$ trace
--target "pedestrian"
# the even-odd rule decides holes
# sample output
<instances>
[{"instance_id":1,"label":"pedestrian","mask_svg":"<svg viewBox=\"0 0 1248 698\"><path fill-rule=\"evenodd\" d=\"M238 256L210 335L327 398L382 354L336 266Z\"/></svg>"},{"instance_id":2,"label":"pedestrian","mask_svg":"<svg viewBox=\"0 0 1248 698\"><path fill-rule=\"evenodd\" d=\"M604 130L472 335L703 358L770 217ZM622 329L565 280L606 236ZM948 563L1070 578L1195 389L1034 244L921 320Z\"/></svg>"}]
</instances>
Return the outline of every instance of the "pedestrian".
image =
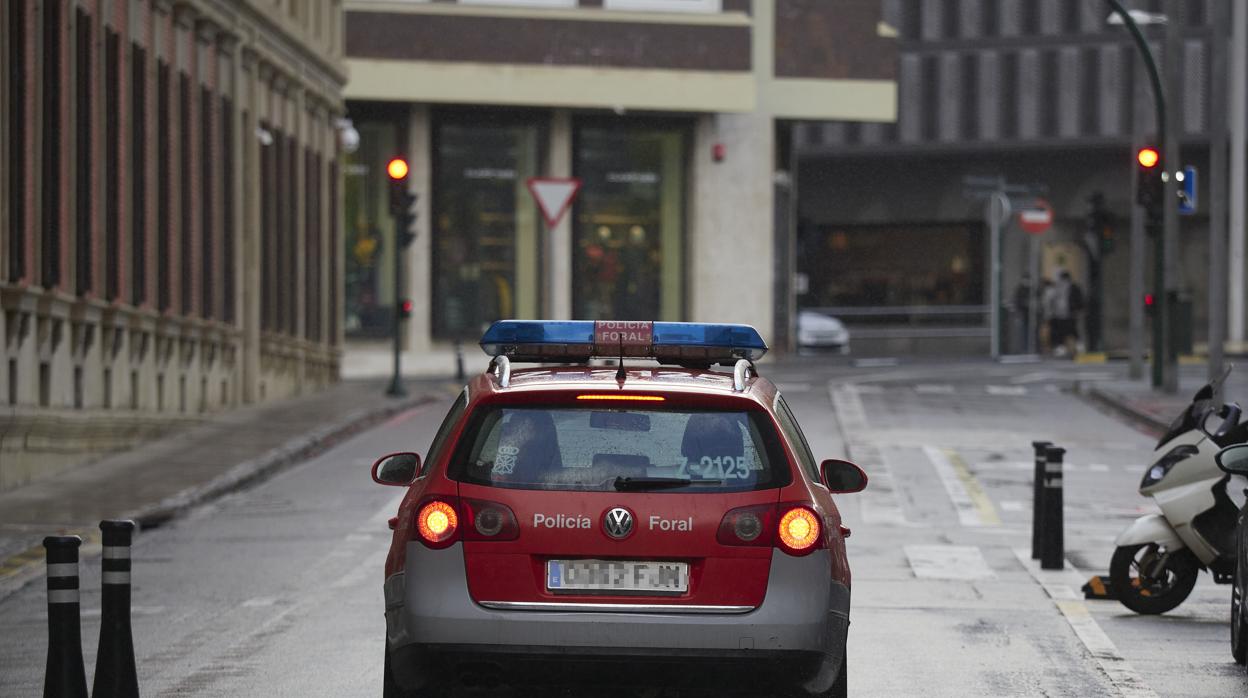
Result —
<instances>
[{"instance_id":1,"label":"pedestrian","mask_svg":"<svg viewBox=\"0 0 1248 698\"><path fill-rule=\"evenodd\" d=\"M1012 300L1012 309L1014 313L1016 329L1014 336L1018 338L1016 352L1023 353L1029 349L1032 339L1028 336L1031 320L1032 283L1029 274L1024 273L1015 289Z\"/></svg>"},{"instance_id":2,"label":"pedestrian","mask_svg":"<svg viewBox=\"0 0 1248 698\"><path fill-rule=\"evenodd\" d=\"M1083 344L1080 333L1081 319L1086 308L1085 297L1081 286L1073 280L1069 272L1063 270L1067 289L1067 307L1069 312L1067 341L1072 355L1083 350Z\"/></svg>"},{"instance_id":3,"label":"pedestrian","mask_svg":"<svg viewBox=\"0 0 1248 698\"><path fill-rule=\"evenodd\" d=\"M1068 352L1067 342L1071 324L1069 282L1069 274L1064 270L1060 270L1057 276L1057 280L1046 286L1044 298L1044 306L1049 332L1049 345L1054 356L1061 357L1066 356Z\"/></svg>"}]
</instances>

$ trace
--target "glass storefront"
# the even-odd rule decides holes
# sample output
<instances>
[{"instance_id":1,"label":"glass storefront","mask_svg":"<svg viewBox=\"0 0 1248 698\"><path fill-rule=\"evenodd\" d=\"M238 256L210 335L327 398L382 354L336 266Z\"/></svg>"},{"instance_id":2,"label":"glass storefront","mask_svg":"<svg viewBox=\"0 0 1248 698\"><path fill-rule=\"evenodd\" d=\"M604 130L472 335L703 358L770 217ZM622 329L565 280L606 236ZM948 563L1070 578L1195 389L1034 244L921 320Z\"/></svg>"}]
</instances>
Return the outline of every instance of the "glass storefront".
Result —
<instances>
[{"instance_id":1,"label":"glass storefront","mask_svg":"<svg viewBox=\"0 0 1248 698\"><path fill-rule=\"evenodd\" d=\"M433 335L440 339L476 339L488 323L501 318L537 318L539 305L538 254L541 242L537 207L526 187L526 179L540 175L542 132L536 124L497 119L484 115L445 114L436 119L433 134L433 256L432 263Z\"/></svg>"},{"instance_id":2,"label":"glass storefront","mask_svg":"<svg viewBox=\"0 0 1248 698\"><path fill-rule=\"evenodd\" d=\"M355 125L360 135L360 145L357 151L344 156L343 185L345 252L345 321L344 330L347 336L359 338L391 336L392 327L393 285L393 221L388 208L388 182L385 177L385 163L396 153L396 127L392 121L357 121Z\"/></svg>"},{"instance_id":3,"label":"glass storefront","mask_svg":"<svg viewBox=\"0 0 1248 698\"><path fill-rule=\"evenodd\" d=\"M575 134L574 173L583 183L573 210L573 314L576 319L681 320L683 315L686 128L590 121L578 125Z\"/></svg>"},{"instance_id":4,"label":"glass storefront","mask_svg":"<svg viewBox=\"0 0 1248 698\"><path fill-rule=\"evenodd\" d=\"M854 226L807 229L799 236L798 272L807 276L809 291L798 300L803 307L866 307L952 305L979 305L985 302L984 234L981 225L952 225Z\"/></svg>"}]
</instances>

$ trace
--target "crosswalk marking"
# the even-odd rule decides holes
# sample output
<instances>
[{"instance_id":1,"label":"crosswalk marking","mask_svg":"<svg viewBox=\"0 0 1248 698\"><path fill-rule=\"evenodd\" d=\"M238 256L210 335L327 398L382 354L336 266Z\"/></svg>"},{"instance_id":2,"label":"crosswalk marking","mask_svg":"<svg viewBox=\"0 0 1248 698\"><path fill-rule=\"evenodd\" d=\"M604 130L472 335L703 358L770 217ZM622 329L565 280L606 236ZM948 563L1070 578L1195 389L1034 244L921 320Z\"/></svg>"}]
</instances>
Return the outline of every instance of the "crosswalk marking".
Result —
<instances>
[{"instance_id":1,"label":"crosswalk marking","mask_svg":"<svg viewBox=\"0 0 1248 698\"><path fill-rule=\"evenodd\" d=\"M991 385L985 386L986 391L989 395L1000 396L1024 396L1028 394L1028 388L1020 385L1011 386Z\"/></svg>"},{"instance_id":2,"label":"crosswalk marking","mask_svg":"<svg viewBox=\"0 0 1248 698\"><path fill-rule=\"evenodd\" d=\"M913 387L915 392L921 394L949 395L954 394L955 390L952 385L942 384L917 384Z\"/></svg>"},{"instance_id":3,"label":"crosswalk marking","mask_svg":"<svg viewBox=\"0 0 1248 698\"><path fill-rule=\"evenodd\" d=\"M906 545L903 550L916 577L930 579L965 580L995 579L996 575L988 565L979 547L973 546L938 545Z\"/></svg>"},{"instance_id":4,"label":"crosswalk marking","mask_svg":"<svg viewBox=\"0 0 1248 698\"><path fill-rule=\"evenodd\" d=\"M878 448L866 436L868 429L865 409L859 396L860 387L852 384L832 384L828 386L834 411L851 458L867 470L871 481L869 487L859 495L863 520L867 523L878 524L906 525L907 521L899 499L895 483L890 470Z\"/></svg>"}]
</instances>

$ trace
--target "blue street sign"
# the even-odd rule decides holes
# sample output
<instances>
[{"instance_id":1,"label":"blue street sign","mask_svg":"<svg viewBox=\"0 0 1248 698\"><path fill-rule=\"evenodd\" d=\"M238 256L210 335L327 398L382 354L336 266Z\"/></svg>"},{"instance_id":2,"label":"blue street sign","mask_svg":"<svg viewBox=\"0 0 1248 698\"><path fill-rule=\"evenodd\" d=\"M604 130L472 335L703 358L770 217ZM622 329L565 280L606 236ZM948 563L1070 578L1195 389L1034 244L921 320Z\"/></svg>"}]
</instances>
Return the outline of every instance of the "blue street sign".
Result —
<instances>
[{"instance_id":1,"label":"blue street sign","mask_svg":"<svg viewBox=\"0 0 1248 698\"><path fill-rule=\"evenodd\" d=\"M1178 212L1182 215L1190 215L1195 214L1198 206L1197 197L1197 169L1193 166L1186 166L1181 173L1181 178L1178 183L1179 201Z\"/></svg>"}]
</instances>

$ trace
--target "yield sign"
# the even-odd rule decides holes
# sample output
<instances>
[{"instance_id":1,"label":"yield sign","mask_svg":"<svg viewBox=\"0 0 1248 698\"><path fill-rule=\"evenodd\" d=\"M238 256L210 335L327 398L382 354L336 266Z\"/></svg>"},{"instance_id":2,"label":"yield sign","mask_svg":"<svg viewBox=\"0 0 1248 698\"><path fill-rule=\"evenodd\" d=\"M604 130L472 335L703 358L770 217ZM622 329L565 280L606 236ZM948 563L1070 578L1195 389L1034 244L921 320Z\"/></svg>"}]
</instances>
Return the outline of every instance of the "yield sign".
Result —
<instances>
[{"instance_id":1,"label":"yield sign","mask_svg":"<svg viewBox=\"0 0 1248 698\"><path fill-rule=\"evenodd\" d=\"M1036 201L1028 207L1020 211L1019 220L1021 227L1028 233L1037 235L1045 232L1051 227L1053 220L1053 211L1049 203L1043 199L1036 199Z\"/></svg>"},{"instance_id":2,"label":"yield sign","mask_svg":"<svg viewBox=\"0 0 1248 698\"><path fill-rule=\"evenodd\" d=\"M581 180L577 178L530 178L526 180L526 185L541 210L542 215L547 225L552 228L556 226L573 201L581 186Z\"/></svg>"}]
</instances>

